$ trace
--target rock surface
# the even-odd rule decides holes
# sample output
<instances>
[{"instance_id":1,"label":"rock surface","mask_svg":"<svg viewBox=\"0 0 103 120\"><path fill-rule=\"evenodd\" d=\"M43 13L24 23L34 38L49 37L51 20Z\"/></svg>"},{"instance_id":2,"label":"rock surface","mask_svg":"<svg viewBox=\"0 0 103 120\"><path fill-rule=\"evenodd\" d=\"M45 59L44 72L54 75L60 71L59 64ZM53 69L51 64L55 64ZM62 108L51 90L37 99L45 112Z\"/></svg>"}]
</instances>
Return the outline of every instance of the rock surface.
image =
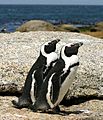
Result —
<instances>
[{"instance_id":1,"label":"rock surface","mask_svg":"<svg viewBox=\"0 0 103 120\"><path fill-rule=\"evenodd\" d=\"M24 84L26 77L27 74L32 65L35 61L39 54L39 50L42 43L49 40L57 39L58 37L62 41L58 44L58 48L57 52L59 53L59 51L62 45L69 42L75 42L80 41L84 43L84 44L79 50L80 65L78 69L76 77L64 101L69 104L67 105L70 107L65 107L61 106L61 111L65 111L66 115L59 115L39 113L34 113L31 111L27 109L23 109L19 110L13 107L11 103L11 102L14 97L0 97L0 120L35 120L44 119L50 120L48 119L63 120L67 119L70 120L103 120L103 101L97 100L95 99L103 99L103 41L102 39L98 39L90 36L77 33L55 32L41 32L37 31L39 32L34 32L22 33L18 32L7 34L0 33L0 94L3 95L12 95L12 94L16 96L17 94L22 92L22 88ZM74 104L80 104L78 105L73 105Z\"/></svg>"},{"instance_id":2,"label":"rock surface","mask_svg":"<svg viewBox=\"0 0 103 120\"><path fill-rule=\"evenodd\" d=\"M0 92L4 92L8 91L12 93L13 92L20 92L26 78L26 76L30 68L35 61L39 54L39 50L42 43L49 40L57 39L57 38L61 39L61 41L58 45L58 52L60 48L64 43L82 41L84 44L79 50L80 64L76 77L68 93L68 98L74 97L87 96L92 96L102 97L103 95L103 43L102 39L98 39L93 37L77 33L56 32L41 32L37 32L20 33L18 32L7 34L0 33L0 37L0 84ZM12 86L14 87L10 87L10 85Z\"/></svg>"},{"instance_id":3,"label":"rock surface","mask_svg":"<svg viewBox=\"0 0 103 120\"><path fill-rule=\"evenodd\" d=\"M61 112L60 114L53 114L49 112L50 113L37 113L33 112L30 110L25 108L21 109L14 108L12 105L11 100L15 98L16 97L5 96L7 97L1 97L0 95L0 120L103 120L103 101L97 100L93 100L82 103L78 105L74 105L67 107L60 106Z\"/></svg>"}]
</instances>

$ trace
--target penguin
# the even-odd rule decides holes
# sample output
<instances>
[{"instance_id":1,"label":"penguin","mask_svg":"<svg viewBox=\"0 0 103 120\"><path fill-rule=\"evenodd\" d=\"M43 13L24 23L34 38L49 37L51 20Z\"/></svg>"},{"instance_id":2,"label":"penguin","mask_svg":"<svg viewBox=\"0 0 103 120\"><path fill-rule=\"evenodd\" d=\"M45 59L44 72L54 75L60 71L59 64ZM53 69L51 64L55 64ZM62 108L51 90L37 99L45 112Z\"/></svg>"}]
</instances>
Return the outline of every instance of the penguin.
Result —
<instances>
[{"instance_id":1,"label":"penguin","mask_svg":"<svg viewBox=\"0 0 103 120\"><path fill-rule=\"evenodd\" d=\"M75 74L79 65L79 59L77 55L79 47L83 45L83 43L81 42L77 43L70 43L63 46L60 52L60 56L56 63L49 72L43 83L37 99L35 103L32 108L32 110L36 112L37 111L39 110L44 112L50 109L54 111L55 112L60 112L59 106L58 106L63 99L66 94L68 91L73 80L75 76Z\"/></svg>"},{"instance_id":2,"label":"penguin","mask_svg":"<svg viewBox=\"0 0 103 120\"><path fill-rule=\"evenodd\" d=\"M60 40L58 39L56 40L50 41L43 44L40 49L40 54L36 61L33 65L28 73L26 80L24 84L23 92L22 94L17 100L13 100L12 102L14 106L18 108L22 108L29 107L30 105L35 103L37 97L44 79L45 79L45 77L51 68L53 64L58 58L56 51L55 53L56 49L56 45Z\"/></svg>"}]
</instances>

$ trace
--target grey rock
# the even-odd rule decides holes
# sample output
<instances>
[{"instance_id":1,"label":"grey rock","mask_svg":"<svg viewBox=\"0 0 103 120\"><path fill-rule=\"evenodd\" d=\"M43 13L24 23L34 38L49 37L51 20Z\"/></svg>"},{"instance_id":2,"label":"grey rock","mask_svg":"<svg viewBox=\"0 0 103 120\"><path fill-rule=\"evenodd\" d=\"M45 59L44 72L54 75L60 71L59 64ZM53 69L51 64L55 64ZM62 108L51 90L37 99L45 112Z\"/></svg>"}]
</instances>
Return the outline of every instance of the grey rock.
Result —
<instances>
[{"instance_id":1,"label":"grey rock","mask_svg":"<svg viewBox=\"0 0 103 120\"><path fill-rule=\"evenodd\" d=\"M68 92L66 99L71 99L69 98L75 97L77 98L81 96L90 96L103 97L103 43L102 39L98 39L87 35L79 34L81 33L52 32L43 32L37 31L39 32L34 32L22 33L18 32L7 34L0 33L0 93L2 93L8 91L11 93L20 92L22 92L22 88L24 84L27 74L32 65L35 61L37 58L39 54L39 50L42 43L49 40L57 39L58 37L62 41L58 44L58 48L57 52L59 53L59 51L62 45L69 42L75 42L80 41L84 43L84 45L79 49L79 53L78 53L80 60L80 65L78 69L76 77Z\"/></svg>"},{"instance_id":2,"label":"grey rock","mask_svg":"<svg viewBox=\"0 0 103 120\"><path fill-rule=\"evenodd\" d=\"M50 30L54 31L56 28L57 27L52 24L48 22L41 20L31 20L25 23L19 27L18 26L17 31L23 32L36 31L52 31Z\"/></svg>"},{"instance_id":3,"label":"grey rock","mask_svg":"<svg viewBox=\"0 0 103 120\"><path fill-rule=\"evenodd\" d=\"M13 107L11 101L16 98L13 96L11 97L10 95L9 97L7 96L4 97L0 96L0 120L53 120L51 119L56 120L103 120L103 101L97 100L95 100L87 101L78 105L73 105L68 107L60 106L61 111L61 115L57 114L53 114L32 112L32 111L26 108L20 109L16 109L18 108Z\"/></svg>"}]
</instances>

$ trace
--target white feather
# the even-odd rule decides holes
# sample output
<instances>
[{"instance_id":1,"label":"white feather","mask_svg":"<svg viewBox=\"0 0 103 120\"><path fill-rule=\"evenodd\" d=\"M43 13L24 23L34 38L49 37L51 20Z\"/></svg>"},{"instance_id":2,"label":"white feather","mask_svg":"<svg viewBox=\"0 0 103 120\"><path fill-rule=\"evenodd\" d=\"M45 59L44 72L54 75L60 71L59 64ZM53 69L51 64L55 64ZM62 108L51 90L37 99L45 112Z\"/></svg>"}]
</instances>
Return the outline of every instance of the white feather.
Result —
<instances>
[{"instance_id":1,"label":"white feather","mask_svg":"<svg viewBox=\"0 0 103 120\"><path fill-rule=\"evenodd\" d=\"M34 71L32 75L32 81L30 93L32 102L33 102L34 105L35 102L35 98L34 93L35 89L34 91L34 86L36 81L34 77L34 75L36 71Z\"/></svg>"},{"instance_id":2,"label":"white feather","mask_svg":"<svg viewBox=\"0 0 103 120\"><path fill-rule=\"evenodd\" d=\"M55 107L54 106L52 102L50 97L50 93L52 88L52 79L55 73L53 73L50 78L48 82L48 91L46 95L46 97L47 101L51 108Z\"/></svg>"}]
</instances>

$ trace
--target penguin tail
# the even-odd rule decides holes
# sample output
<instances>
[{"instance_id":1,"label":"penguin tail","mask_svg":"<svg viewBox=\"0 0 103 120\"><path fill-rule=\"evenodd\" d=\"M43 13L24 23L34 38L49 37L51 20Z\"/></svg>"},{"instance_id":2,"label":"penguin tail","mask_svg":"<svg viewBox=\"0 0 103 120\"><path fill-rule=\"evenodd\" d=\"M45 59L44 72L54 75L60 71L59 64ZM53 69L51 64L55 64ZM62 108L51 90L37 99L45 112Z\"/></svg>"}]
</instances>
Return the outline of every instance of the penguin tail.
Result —
<instances>
[{"instance_id":1,"label":"penguin tail","mask_svg":"<svg viewBox=\"0 0 103 120\"><path fill-rule=\"evenodd\" d=\"M24 100L20 98L17 100L12 100L12 104L15 105L13 106L19 109L24 108L28 108L31 103L30 101L24 99Z\"/></svg>"},{"instance_id":2,"label":"penguin tail","mask_svg":"<svg viewBox=\"0 0 103 120\"><path fill-rule=\"evenodd\" d=\"M15 108L21 109L23 107L19 106L19 105L17 101L13 100L12 99L12 104L13 104Z\"/></svg>"}]
</instances>

